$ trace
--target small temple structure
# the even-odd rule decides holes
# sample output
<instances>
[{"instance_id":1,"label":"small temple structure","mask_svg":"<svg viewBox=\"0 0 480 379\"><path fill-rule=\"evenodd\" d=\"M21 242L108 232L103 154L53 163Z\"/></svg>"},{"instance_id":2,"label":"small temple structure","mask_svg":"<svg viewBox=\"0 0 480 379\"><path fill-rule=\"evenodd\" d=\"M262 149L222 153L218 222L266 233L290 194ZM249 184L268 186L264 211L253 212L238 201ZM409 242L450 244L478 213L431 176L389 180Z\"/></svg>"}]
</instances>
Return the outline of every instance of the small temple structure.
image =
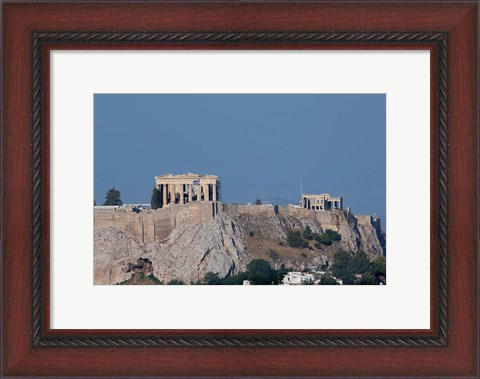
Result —
<instances>
[{"instance_id":1,"label":"small temple structure","mask_svg":"<svg viewBox=\"0 0 480 379\"><path fill-rule=\"evenodd\" d=\"M161 193L163 197L163 207L175 204L186 204L190 202L210 201L215 202L220 199L220 181L217 175L200 175L192 173L174 175L172 174L167 174L155 177L155 186Z\"/></svg>"},{"instance_id":2,"label":"small temple structure","mask_svg":"<svg viewBox=\"0 0 480 379\"><path fill-rule=\"evenodd\" d=\"M301 198L301 202L300 206L306 209L310 209L319 211L324 210L324 211L339 210L343 209L343 200L342 196L336 197L332 197L328 194L302 194Z\"/></svg>"}]
</instances>

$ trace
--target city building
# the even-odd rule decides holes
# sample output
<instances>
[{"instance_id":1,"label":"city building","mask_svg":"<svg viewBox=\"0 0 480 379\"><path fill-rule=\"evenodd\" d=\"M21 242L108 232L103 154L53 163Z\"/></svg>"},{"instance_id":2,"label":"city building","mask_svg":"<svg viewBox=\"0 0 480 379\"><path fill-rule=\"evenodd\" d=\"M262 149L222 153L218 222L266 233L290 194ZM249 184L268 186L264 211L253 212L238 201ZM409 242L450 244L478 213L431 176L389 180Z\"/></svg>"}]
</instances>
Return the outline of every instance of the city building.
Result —
<instances>
[{"instance_id":1,"label":"city building","mask_svg":"<svg viewBox=\"0 0 480 379\"><path fill-rule=\"evenodd\" d=\"M288 272L284 277L282 281L283 285L296 285L309 284L313 284L314 280L314 275L310 273L296 272Z\"/></svg>"}]
</instances>

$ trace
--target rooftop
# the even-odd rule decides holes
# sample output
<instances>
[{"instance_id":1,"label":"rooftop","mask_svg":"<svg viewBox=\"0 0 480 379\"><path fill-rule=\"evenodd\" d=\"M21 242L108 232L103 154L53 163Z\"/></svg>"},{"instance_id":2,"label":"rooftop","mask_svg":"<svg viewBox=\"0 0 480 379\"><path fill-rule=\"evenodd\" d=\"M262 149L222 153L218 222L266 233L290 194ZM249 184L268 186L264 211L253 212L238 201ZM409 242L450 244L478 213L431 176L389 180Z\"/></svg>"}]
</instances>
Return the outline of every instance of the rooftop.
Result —
<instances>
[{"instance_id":1,"label":"rooftop","mask_svg":"<svg viewBox=\"0 0 480 379\"><path fill-rule=\"evenodd\" d=\"M159 176L154 177L157 178L177 178L181 179L200 178L217 178L218 180L218 176L206 174L205 175L201 175L194 173L192 173L188 172L190 173L180 174L175 174L175 175L170 173Z\"/></svg>"}]
</instances>

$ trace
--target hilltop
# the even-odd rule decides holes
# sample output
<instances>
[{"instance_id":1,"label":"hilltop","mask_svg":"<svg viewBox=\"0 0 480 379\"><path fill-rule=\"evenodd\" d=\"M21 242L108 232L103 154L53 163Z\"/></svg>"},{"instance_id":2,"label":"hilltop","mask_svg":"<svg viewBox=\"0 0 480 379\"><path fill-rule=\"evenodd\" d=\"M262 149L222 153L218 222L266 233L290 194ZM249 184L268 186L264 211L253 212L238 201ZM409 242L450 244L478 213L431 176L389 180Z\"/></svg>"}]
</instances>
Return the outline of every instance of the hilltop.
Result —
<instances>
[{"instance_id":1,"label":"hilltop","mask_svg":"<svg viewBox=\"0 0 480 379\"><path fill-rule=\"evenodd\" d=\"M261 258L269 261L275 269L283 266L298 270L309 268L316 271L331 261L334 252L340 250L355 252L361 249L371 257L386 256L385 237L381 230L380 220L369 215L353 215L348 210L318 211L289 206L223 204L219 202L194 203L138 212L122 209L95 212L94 251L94 284L116 284L130 280L135 272L139 270L164 282L176 279L189 283L203 279L207 272L215 272L224 277L243 271L252 259ZM312 239L305 248L294 248L287 244L287 230L303 230L308 226L314 234L332 230L340 234L341 239L329 245L319 244ZM134 266L140 258L149 263L147 269Z\"/></svg>"}]
</instances>

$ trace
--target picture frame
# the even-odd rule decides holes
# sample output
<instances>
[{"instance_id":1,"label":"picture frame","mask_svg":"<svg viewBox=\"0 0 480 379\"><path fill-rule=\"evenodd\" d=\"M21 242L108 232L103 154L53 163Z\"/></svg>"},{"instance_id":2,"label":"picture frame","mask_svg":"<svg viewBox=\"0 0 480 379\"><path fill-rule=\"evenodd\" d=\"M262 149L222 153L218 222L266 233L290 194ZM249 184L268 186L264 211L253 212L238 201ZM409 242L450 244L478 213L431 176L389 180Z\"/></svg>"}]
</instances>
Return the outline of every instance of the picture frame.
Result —
<instances>
[{"instance_id":1,"label":"picture frame","mask_svg":"<svg viewBox=\"0 0 480 379\"><path fill-rule=\"evenodd\" d=\"M478 129L477 2L359 3L151 3L26 3L3 3L4 27L2 158L2 261L2 374L6 376L240 376L443 376L470 377L478 375L478 272L477 268L478 218ZM430 330L190 330L54 330L49 327L50 306L49 213L49 50L63 48L77 49L429 49L433 57L431 69L432 181L431 326Z\"/></svg>"}]
</instances>

